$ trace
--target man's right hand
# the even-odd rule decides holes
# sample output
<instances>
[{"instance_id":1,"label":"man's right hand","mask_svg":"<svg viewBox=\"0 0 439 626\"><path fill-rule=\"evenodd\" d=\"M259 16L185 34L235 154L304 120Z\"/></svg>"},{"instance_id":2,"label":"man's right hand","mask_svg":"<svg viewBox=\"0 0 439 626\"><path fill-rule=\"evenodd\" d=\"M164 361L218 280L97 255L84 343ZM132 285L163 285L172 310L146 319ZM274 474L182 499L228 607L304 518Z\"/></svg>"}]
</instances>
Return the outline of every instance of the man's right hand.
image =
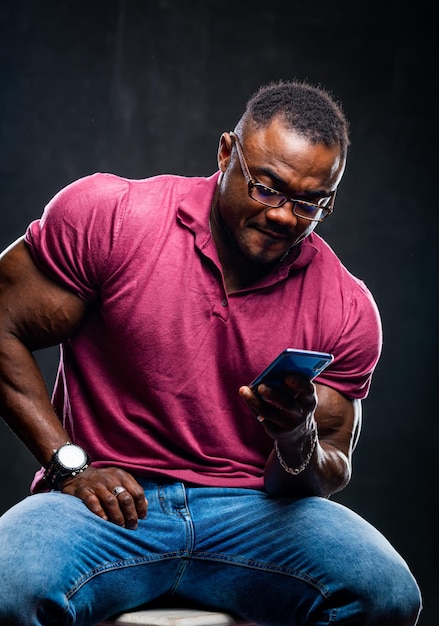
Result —
<instances>
[{"instance_id":1,"label":"man's right hand","mask_svg":"<svg viewBox=\"0 0 439 626\"><path fill-rule=\"evenodd\" d=\"M66 479L60 484L60 488L63 493L75 496L83 501L90 510L100 517L128 529L136 529L138 525L138 520L146 517L148 504L142 487L130 474L119 468L114 467L102 468L95 468L91 466L74 477Z\"/></svg>"}]
</instances>

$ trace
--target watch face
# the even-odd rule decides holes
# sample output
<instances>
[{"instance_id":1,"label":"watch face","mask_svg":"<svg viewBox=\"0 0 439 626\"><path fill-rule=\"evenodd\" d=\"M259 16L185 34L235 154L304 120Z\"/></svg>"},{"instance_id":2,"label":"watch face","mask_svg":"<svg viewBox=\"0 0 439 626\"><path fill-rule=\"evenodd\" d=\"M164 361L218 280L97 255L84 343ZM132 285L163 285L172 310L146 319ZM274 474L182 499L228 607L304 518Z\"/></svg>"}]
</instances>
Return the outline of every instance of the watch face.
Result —
<instances>
[{"instance_id":1,"label":"watch face","mask_svg":"<svg viewBox=\"0 0 439 626\"><path fill-rule=\"evenodd\" d=\"M85 452L79 447L74 445L65 445L59 449L57 454L59 463L63 465L67 469L72 470L77 469L83 467L87 460Z\"/></svg>"}]
</instances>

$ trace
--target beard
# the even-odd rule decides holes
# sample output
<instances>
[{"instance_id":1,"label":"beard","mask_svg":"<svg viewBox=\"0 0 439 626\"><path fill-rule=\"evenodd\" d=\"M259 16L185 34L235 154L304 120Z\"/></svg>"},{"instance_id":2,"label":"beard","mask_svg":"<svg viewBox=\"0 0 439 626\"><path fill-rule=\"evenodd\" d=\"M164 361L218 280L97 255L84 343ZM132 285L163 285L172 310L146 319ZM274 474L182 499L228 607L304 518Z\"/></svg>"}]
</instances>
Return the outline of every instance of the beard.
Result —
<instances>
[{"instance_id":1,"label":"beard","mask_svg":"<svg viewBox=\"0 0 439 626\"><path fill-rule=\"evenodd\" d=\"M263 248L259 253L251 253L243 240L236 238L221 216L222 215L218 215L218 224L221 229L224 241L230 250L247 262L250 262L255 264L268 266L274 264L273 261L268 262L265 257L265 252Z\"/></svg>"},{"instance_id":2,"label":"beard","mask_svg":"<svg viewBox=\"0 0 439 626\"><path fill-rule=\"evenodd\" d=\"M244 238L240 239L235 236L218 211L217 218L217 223L222 233L223 240L231 251L237 256L247 263L250 263L260 267L264 267L268 270L282 262L287 256L291 261L298 257L301 247L300 243L305 239L313 232L315 225L310 226L294 239L290 246L276 258L267 258L271 245L269 241L266 242L265 246L261 248L259 252L251 252L247 246ZM271 231L276 232L275 228L271 227Z\"/></svg>"}]
</instances>

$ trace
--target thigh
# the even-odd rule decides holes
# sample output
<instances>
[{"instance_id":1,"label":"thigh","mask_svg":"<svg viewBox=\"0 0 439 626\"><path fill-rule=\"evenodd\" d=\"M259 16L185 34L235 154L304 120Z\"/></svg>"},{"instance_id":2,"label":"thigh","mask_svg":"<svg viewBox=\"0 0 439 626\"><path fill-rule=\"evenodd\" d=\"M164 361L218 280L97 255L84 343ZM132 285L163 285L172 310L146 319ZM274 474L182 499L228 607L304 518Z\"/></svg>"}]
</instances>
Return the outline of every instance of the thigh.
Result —
<instances>
[{"instance_id":1,"label":"thigh","mask_svg":"<svg viewBox=\"0 0 439 626\"><path fill-rule=\"evenodd\" d=\"M149 504L148 515L136 531L123 529L97 517L77 498L55 492L32 496L12 509L0 519L0 623L37 626L49 624L90 626L115 613L134 607L170 593L188 600L229 611L260 624L277 626L286 625L343 623L409 625L415 622L398 620L399 611L414 614L419 604L418 590L406 566L384 537L358 516L344 507L321 498L308 498L300 500L272 499L260 492L238 489L185 488L180 484L160 485L144 484ZM394 621L385 621L392 610Z\"/></svg>"},{"instance_id":2,"label":"thigh","mask_svg":"<svg viewBox=\"0 0 439 626\"><path fill-rule=\"evenodd\" d=\"M0 623L33 625L48 624L72 624L91 625L115 613L149 601L165 593L172 586L174 578L178 575L179 555L186 550L187 536L186 523L177 515L165 515L159 501L156 488L147 493L151 511L135 531L121 528L96 516L78 498L56 492L31 496L8 511L0 520Z\"/></svg>"},{"instance_id":3,"label":"thigh","mask_svg":"<svg viewBox=\"0 0 439 626\"><path fill-rule=\"evenodd\" d=\"M193 490L188 490L188 503L194 522L195 545L191 560L176 591L201 601L207 597L217 608L225 608L259 624L281 625L345 623L370 624L413 624L419 608L419 590L406 564L382 534L354 512L335 502L317 497L298 499L270 498L265 493L247 490Z\"/></svg>"}]
</instances>

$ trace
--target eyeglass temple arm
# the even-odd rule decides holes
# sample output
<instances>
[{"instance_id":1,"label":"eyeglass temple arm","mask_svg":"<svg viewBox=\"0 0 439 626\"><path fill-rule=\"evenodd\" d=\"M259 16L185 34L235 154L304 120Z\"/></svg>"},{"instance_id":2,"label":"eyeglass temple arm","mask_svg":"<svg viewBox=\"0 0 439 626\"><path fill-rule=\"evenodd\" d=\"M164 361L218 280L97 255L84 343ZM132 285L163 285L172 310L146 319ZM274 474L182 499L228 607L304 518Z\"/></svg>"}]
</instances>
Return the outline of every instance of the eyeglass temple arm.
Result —
<instances>
[{"instance_id":1,"label":"eyeglass temple arm","mask_svg":"<svg viewBox=\"0 0 439 626\"><path fill-rule=\"evenodd\" d=\"M337 188L332 192L331 196L327 209L330 214L331 212L332 214L335 201L336 194L337 192Z\"/></svg>"},{"instance_id":2,"label":"eyeglass temple arm","mask_svg":"<svg viewBox=\"0 0 439 626\"><path fill-rule=\"evenodd\" d=\"M235 144L237 148L238 157L240 162L241 168L246 179L247 184L253 181L251 174L249 170L243 154L239 139L236 134L232 131L230 131L229 134Z\"/></svg>"}]
</instances>

